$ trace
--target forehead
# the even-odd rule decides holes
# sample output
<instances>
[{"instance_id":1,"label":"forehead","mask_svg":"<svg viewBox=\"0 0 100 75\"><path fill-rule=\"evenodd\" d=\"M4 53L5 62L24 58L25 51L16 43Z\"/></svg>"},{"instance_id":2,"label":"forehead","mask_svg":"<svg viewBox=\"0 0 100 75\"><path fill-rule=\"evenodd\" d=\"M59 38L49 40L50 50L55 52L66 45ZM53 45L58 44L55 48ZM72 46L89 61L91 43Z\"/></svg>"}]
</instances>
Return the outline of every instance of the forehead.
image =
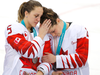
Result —
<instances>
[{"instance_id":1,"label":"forehead","mask_svg":"<svg viewBox=\"0 0 100 75\"><path fill-rule=\"evenodd\" d=\"M43 8L41 7L35 7L34 10L31 11L31 13L38 13L39 14L43 13Z\"/></svg>"},{"instance_id":2,"label":"forehead","mask_svg":"<svg viewBox=\"0 0 100 75\"><path fill-rule=\"evenodd\" d=\"M50 27L49 32L50 33L55 30L57 26L55 25L54 25Z\"/></svg>"}]
</instances>

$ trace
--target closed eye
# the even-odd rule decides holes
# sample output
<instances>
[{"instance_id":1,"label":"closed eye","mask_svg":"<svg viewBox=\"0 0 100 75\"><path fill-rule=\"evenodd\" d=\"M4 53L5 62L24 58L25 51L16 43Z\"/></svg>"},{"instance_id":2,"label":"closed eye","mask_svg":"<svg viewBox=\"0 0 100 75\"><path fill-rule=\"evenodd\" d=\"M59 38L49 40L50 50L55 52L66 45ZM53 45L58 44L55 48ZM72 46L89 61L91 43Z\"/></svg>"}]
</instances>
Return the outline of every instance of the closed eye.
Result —
<instances>
[{"instance_id":1,"label":"closed eye","mask_svg":"<svg viewBox=\"0 0 100 75\"><path fill-rule=\"evenodd\" d=\"M56 32L54 31L50 32L52 33Z\"/></svg>"},{"instance_id":2,"label":"closed eye","mask_svg":"<svg viewBox=\"0 0 100 75\"><path fill-rule=\"evenodd\" d=\"M35 19L36 18L40 15L35 15Z\"/></svg>"}]
</instances>

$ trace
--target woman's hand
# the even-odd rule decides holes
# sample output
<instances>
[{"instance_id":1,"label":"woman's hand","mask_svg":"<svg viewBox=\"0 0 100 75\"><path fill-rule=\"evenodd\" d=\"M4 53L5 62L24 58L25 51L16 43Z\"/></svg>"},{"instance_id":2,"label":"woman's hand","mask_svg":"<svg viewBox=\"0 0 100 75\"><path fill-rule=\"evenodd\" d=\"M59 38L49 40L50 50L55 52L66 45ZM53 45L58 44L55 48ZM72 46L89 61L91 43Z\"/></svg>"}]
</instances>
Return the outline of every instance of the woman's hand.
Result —
<instances>
[{"instance_id":1,"label":"woman's hand","mask_svg":"<svg viewBox=\"0 0 100 75\"><path fill-rule=\"evenodd\" d=\"M22 74L26 75L30 75L28 73L24 71L25 72Z\"/></svg>"},{"instance_id":2,"label":"woman's hand","mask_svg":"<svg viewBox=\"0 0 100 75\"><path fill-rule=\"evenodd\" d=\"M46 55L43 56L42 59L43 62L54 63L56 62L56 56L50 53L45 52Z\"/></svg>"},{"instance_id":3,"label":"woman's hand","mask_svg":"<svg viewBox=\"0 0 100 75\"><path fill-rule=\"evenodd\" d=\"M42 71L37 71L36 75L44 75Z\"/></svg>"},{"instance_id":4,"label":"woman's hand","mask_svg":"<svg viewBox=\"0 0 100 75\"><path fill-rule=\"evenodd\" d=\"M51 26L51 20L49 19L48 21L47 19L40 25L39 30L39 35L37 36L41 37L42 40L46 34L47 34L49 29Z\"/></svg>"},{"instance_id":5,"label":"woman's hand","mask_svg":"<svg viewBox=\"0 0 100 75\"><path fill-rule=\"evenodd\" d=\"M64 73L61 71L55 71L51 74L54 75L62 75Z\"/></svg>"}]
</instances>

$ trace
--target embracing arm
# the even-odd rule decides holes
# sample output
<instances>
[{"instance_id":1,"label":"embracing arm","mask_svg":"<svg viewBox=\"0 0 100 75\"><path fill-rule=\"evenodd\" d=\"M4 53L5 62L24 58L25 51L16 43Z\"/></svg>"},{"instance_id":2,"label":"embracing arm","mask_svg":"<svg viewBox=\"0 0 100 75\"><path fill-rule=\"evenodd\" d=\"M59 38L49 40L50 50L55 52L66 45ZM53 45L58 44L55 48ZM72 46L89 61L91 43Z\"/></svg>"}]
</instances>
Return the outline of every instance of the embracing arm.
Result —
<instances>
[{"instance_id":1,"label":"embracing arm","mask_svg":"<svg viewBox=\"0 0 100 75\"><path fill-rule=\"evenodd\" d=\"M42 71L44 75L50 74L49 73L51 70L52 69L52 65L51 64L46 62L42 62L37 68L37 71ZM45 44L43 50L43 57L45 54L45 52L52 53L50 42L50 40L46 41L45 40Z\"/></svg>"},{"instance_id":2,"label":"embracing arm","mask_svg":"<svg viewBox=\"0 0 100 75\"><path fill-rule=\"evenodd\" d=\"M42 44L43 44L43 40L39 37L35 37L34 40L30 41L29 41L24 38L29 36L28 33L27 29L21 24L19 23L16 24L8 25L5 31L5 35L7 43L7 46L8 44L10 48L10 46L14 49L12 50L16 50L19 54L19 55L30 58L36 57L39 51Z\"/></svg>"},{"instance_id":3,"label":"embracing arm","mask_svg":"<svg viewBox=\"0 0 100 75\"><path fill-rule=\"evenodd\" d=\"M42 25L41 25L39 29L39 33L38 37L35 37L34 40L30 41L28 41L25 39L25 35L26 37L28 33L29 33L27 29L21 24L20 23L9 25L8 25L6 30L5 31L6 41L7 39L8 44L10 44L10 46L18 52L25 57L27 57L31 58L36 57L38 53L40 50L40 48L43 43L43 41L42 40L47 33L51 25L50 23L52 22L49 20L45 20ZM24 33L27 32L27 34Z\"/></svg>"},{"instance_id":4,"label":"embracing arm","mask_svg":"<svg viewBox=\"0 0 100 75\"><path fill-rule=\"evenodd\" d=\"M38 37L34 38L35 39L31 41L27 41L22 34L14 34L16 35L11 35L7 37L7 41L9 45L10 44L13 49L14 49L23 56L25 57L32 58L36 56L37 56L38 53L40 49L40 45L42 44L42 39ZM40 42L41 42L41 43L40 44Z\"/></svg>"}]
</instances>

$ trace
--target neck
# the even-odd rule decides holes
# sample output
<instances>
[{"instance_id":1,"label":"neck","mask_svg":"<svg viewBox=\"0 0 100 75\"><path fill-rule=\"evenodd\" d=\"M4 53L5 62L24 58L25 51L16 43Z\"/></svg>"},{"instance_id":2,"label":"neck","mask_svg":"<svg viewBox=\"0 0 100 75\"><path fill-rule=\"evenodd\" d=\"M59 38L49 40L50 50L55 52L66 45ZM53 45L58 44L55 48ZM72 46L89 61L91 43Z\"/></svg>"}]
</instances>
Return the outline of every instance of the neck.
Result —
<instances>
[{"instance_id":1,"label":"neck","mask_svg":"<svg viewBox=\"0 0 100 75\"><path fill-rule=\"evenodd\" d=\"M66 30L69 28L69 23L66 22L67 25Z\"/></svg>"},{"instance_id":2,"label":"neck","mask_svg":"<svg viewBox=\"0 0 100 75\"><path fill-rule=\"evenodd\" d=\"M63 29L64 24L62 20L61 21L61 28Z\"/></svg>"},{"instance_id":3,"label":"neck","mask_svg":"<svg viewBox=\"0 0 100 75\"><path fill-rule=\"evenodd\" d=\"M31 30L32 26L30 25L26 19L24 19L24 22L26 27L29 32L31 32Z\"/></svg>"},{"instance_id":4,"label":"neck","mask_svg":"<svg viewBox=\"0 0 100 75\"><path fill-rule=\"evenodd\" d=\"M69 23L66 22L66 26L67 24L66 31L69 27ZM61 21L61 22L62 24L62 29L64 25L63 21Z\"/></svg>"}]
</instances>

